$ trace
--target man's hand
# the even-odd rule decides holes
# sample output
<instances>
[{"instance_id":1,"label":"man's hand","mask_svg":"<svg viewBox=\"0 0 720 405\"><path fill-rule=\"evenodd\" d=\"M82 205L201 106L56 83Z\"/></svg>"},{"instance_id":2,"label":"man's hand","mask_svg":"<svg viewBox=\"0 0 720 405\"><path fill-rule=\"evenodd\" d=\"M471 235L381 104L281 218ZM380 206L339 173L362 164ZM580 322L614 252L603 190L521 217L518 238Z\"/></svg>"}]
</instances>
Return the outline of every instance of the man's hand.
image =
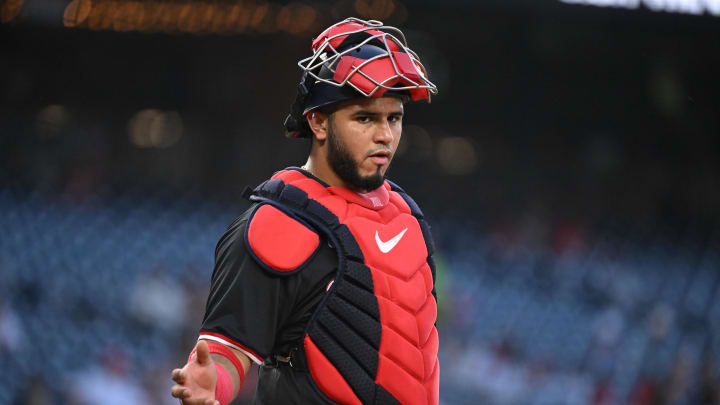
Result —
<instances>
[{"instance_id":1,"label":"man's hand","mask_svg":"<svg viewBox=\"0 0 720 405\"><path fill-rule=\"evenodd\" d=\"M217 371L213 360L210 355L207 343L203 340L199 340L195 348L196 352L196 357L181 369L174 369L172 372L172 379L177 383L172 387L171 394L172 396L180 399L182 405L220 405L219 401L215 401L215 392L217 381Z\"/></svg>"}]
</instances>

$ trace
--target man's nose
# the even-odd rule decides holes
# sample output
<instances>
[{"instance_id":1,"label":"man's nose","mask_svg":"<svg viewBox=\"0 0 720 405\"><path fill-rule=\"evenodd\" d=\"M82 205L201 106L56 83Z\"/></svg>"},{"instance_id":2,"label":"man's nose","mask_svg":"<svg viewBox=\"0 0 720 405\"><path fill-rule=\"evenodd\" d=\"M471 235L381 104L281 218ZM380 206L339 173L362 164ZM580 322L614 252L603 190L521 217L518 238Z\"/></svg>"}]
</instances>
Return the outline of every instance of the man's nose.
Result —
<instances>
[{"instance_id":1,"label":"man's nose","mask_svg":"<svg viewBox=\"0 0 720 405\"><path fill-rule=\"evenodd\" d=\"M377 143L386 144L384 145L390 144L393 140L393 134L391 129L390 124L387 120L383 120L383 122L379 123L375 136L375 140Z\"/></svg>"}]
</instances>

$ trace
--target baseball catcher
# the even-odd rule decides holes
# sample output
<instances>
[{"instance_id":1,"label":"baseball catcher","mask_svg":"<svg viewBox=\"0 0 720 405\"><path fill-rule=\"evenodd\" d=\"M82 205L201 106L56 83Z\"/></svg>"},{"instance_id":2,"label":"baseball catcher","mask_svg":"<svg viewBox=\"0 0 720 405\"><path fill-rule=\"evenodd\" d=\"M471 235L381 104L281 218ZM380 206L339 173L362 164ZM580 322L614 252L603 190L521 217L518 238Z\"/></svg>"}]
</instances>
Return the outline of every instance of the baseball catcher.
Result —
<instances>
[{"instance_id":1,"label":"baseball catcher","mask_svg":"<svg viewBox=\"0 0 720 405\"><path fill-rule=\"evenodd\" d=\"M186 405L227 404L238 395L252 361L260 366L255 404L390 404L437 405L439 398L438 334L435 325L437 312L432 237L422 212L406 191L384 178L401 138L405 102L428 99L437 92L417 54L409 49L402 31L378 22L350 18L329 27L312 41L312 55L298 63L303 73L291 111L284 123L287 137L311 139L311 152L304 166L283 169L245 195L251 202L250 208L231 225L218 243L208 302L198 341L185 366L172 372L172 395Z\"/></svg>"}]
</instances>

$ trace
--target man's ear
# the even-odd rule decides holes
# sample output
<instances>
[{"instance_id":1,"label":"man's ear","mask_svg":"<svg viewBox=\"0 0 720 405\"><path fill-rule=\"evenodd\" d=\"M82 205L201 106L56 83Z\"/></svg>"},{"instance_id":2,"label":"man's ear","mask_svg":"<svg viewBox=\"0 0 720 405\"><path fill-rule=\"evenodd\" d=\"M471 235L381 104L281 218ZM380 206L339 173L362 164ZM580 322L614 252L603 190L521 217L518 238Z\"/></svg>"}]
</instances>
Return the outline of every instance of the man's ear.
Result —
<instances>
[{"instance_id":1,"label":"man's ear","mask_svg":"<svg viewBox=\"0 0 720 405\"><path fill-rule=\"evenodd\" d=\"M327 137L327 131L329 123L327 115L319 111L308 112L305 116L309 126L313 133L315 138L320 141L324 141Z\"/></svg>"}]
</instances>

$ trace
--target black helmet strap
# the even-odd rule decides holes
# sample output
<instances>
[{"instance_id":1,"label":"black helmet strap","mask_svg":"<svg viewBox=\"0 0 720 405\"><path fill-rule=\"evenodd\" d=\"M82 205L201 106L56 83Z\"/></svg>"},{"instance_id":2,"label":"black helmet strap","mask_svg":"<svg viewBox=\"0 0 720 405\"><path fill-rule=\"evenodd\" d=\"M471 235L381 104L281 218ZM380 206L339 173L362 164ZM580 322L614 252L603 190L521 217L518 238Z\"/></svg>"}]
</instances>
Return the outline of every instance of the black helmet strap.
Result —
<instances>
[{"instance_id":1,"label":"black helmet strap","mask_svg":"<svg viewBox=\"0 0 720 405\"><path fill-rule=\"evenodd\" d=\"M290 114L285 118L284 125L287 136L292 138L303 137L311 137L312 133L303 114L305 106L310 95L309 86L310 82L308 73L303 73L301 80L297 87L297 92L296 97L290 108Z\"/></svg>"}]
</instances>

